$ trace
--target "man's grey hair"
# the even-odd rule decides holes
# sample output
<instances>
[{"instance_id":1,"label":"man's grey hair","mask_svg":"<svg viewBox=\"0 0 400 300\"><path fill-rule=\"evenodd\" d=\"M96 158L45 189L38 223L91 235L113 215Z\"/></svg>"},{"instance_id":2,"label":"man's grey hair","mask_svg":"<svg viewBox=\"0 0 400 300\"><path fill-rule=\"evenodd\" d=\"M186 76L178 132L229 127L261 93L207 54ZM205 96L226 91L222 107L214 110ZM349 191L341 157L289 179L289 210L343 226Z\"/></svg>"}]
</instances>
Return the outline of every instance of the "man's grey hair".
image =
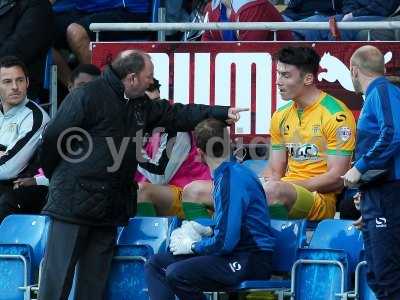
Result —
<instances>
[{"instance_id":1,"label":"man's grey hair","mask_svg":"<svg viewBox=\"0 0 400 300\"><path fill-rule=\"evenodd\" d=\"M118 54L111 64L112 68L120 79L124 79L128 74L133 73L139 74L144 68L145 62L145 58L150 59L149 55L141 51L137 50L127 50Z\"/></svg>"}]
</instances>

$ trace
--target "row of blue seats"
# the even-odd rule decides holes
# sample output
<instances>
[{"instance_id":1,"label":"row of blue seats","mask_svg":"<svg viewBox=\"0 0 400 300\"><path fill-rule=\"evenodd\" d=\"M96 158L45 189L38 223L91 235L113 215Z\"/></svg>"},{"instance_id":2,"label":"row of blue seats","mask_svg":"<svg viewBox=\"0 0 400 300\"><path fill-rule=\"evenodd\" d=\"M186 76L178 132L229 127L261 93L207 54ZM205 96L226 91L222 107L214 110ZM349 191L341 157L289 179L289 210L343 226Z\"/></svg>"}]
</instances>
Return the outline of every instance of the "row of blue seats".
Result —
<instances>
[{"instance_id":1,"label":"row of blue seats","mask_svg":"<svg viewBox=\"0 0 400 300\"><path fill-rule=\"evenodd\" d=\"M339 299L356 298L364 300L374 299L365 281L365 262L362 262L362 234L352 226L351 221L337 220L324 220L317 225L303 220L272 220L277 242L273 260L274 279L262 281L246 281L235 287L229 287L227 291L238 292L261 290L275 290L281 300L286 295L294 299ZM143 217L131 219L128 225L120 230L117 241L114 259L109 279L106 299L114 300L129 299L148 299L146 284L143 277L143 267L147 259L155 253L168 251L169 236L173 229L180 225L177 218L157 218ZM8 300L31 299L32 286L38 282L39 267L43 257L49 220L46 216L22 215L13 215L6 218L0 226L0 300ZM356 284L352 284L352 275L356 272ZM309 240L310 231L313 236Z\"/></svg>"}]
</instances>

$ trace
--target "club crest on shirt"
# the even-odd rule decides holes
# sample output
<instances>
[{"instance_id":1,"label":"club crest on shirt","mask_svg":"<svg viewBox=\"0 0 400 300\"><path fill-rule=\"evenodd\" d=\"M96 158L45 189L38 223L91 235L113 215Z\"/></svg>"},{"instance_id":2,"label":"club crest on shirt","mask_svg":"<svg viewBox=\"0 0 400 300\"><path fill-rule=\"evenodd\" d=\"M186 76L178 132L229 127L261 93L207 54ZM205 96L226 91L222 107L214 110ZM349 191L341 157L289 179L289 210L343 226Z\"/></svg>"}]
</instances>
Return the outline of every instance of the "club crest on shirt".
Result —
<instances>
[{"instance_id":1,"label":"club crest on shirt","mask_svg":"<svg viewBox=\"0 0 400 300\"><path fill-rule=\"evenodd\" d=\"M340 140L344 142L349 140L352 134L352 132L350 128L348 127L341 127L337 129L337 135Z\"/></svg>"}]
</instances>

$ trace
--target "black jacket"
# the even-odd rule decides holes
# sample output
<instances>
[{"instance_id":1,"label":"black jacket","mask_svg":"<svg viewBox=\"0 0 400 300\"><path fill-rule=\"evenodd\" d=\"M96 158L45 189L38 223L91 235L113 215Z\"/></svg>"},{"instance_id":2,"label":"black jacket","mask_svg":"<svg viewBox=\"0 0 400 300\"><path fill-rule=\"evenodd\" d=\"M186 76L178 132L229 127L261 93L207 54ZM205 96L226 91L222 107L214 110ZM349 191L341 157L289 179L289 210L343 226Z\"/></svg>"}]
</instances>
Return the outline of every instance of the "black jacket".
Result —
<instances>
[{"instance_id":1,"label":"black jacket","mask_svg":"<svg viewBox=\"0 0 400 300\"><path fill-rule=\"evenodd\" d=\"M352 13L354 17L363 16L380 16L387 17L399 14L397 11L400 5L400 0L343 0L343 14Z\"/></svg>"},{"instance_id":2,"label":"black jacket","mask_svg":"<svg viewBox=\"0 0 400 300\"><path fill-rule=\"evenodd\" d=\"M28 93L29 99L34 99L39 96L43 85L44 68L46 55L51 46L53 38L53 15L51 5L48 0L0 0L0 57L8 55L14 55L20 58L28 67L30 79L30 87Z\"/></svg>"},{"instance_id":3,"label":"black jacket","mask_svg":"<svg viewBox=\"0 0 400 300\"><path fill-rule=\"evenodd\" d=\"M287 7L281 14L286 16L296 21L309 17L316 14L330 16L341 13L342 5L342 0L292 0L288 3Z\"/></svg>"},{"instance_id":4,"label":"black jacket","mask_svg":"<svg viewBox=\"0 0 400 300\"><path fill-rule=\"evenodd\" d=\"M141 150L141 135L137 133L142 130L149 131L158 126L183 131L193 130L196 124L206 118L213 117L223 120L227 119L228 107L217 106L170 104L167 100L152 101L147 98L128 100L124 98L122 82L117 77L111 67L107 67L102 77L70 93L63 102L58 113L48 126L43 136L41 151L42 166L46 175L50 180L48 201L42 212L64 221L78 224L97 225L115 225L124 224L136 211L136 195L137 185L133 180ZM83 129L88 136L80 134L80 138L66 132L73 127ZM63 154L76 152L68 157ZM88 153L88 157L81 157Z\"/></svg>"}]
</instances>

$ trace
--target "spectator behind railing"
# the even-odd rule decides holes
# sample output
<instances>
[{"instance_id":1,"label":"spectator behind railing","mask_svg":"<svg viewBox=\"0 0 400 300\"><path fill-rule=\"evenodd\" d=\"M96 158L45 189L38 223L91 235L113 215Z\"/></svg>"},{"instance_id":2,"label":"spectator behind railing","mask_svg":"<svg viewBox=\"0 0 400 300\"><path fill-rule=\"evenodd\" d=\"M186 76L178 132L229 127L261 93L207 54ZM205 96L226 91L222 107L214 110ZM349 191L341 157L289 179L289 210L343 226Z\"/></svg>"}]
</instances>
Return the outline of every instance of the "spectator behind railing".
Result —
<instances>
[{"instance_id":1,"label":"spectator behind railing","mask_svg":"<svg viewBox=\"0 0 400 300\"><path fill-rule=\"evenodd\" d=\"M342 13L334 15L336 21L349 22L353 21L357 22L364 21L381 21L388 17L396 15L399 13L400 4L400 0L347 0L343 2ZM328 30L296 30L296 37L300 36L300 39L311 41L326 40L333 40L335 39ZM358 31L352 30L344 30L340 32L341 40L356 40L357 38ZM328 22L330 16L318 14L302 20L298 20L302 22Z\"/></svg>"},{"instance_id":2,"label":"spectator behind railing","mask_svg":"<svg viewBox=\"0 0 400 300\"><path fill-rule=\"evenodd\" d=\"M318 0L290 0L285 10L284 9L281 13L285 21L298 21L315 15L330 16L335 15L341 13L343 1L341 0L324 1Z\"/></svg>"},{"instance_id":3,"label":"spectator behind railing","mask_svg":"<svg viewBox=\"0 0 400 300\"><path fill-rule=\"evenodd\" d=\"M72 0L76 4L72 7L68 0L50 0L55 5L56 16L55 20L57 33L56 49L62 49L69 48L76 57L79 63L86 64L91 63L91 58L90 41L94 41L95 37L94 33L89 30L90 23L138 22L149 22L151 13L151 0ZM101 35L103 40L111 40L115 41L122 40L149 39L149 33L131 32L108 32ZM55 62L59 68L59 73L63 84L68 88L71 71L68 65L59 53L55 53L54 58ZM57 4L59 1L63 4Z\"/></svg>"},{"instance_id":4,"label":"spectator behind railing","mask_svg":"<svg viewBox=\"0 0 400 300\"><path fill-rule=\"evenodd\" d=\"M369 40L374 41L399 41L400 39L400 29L395 29L397 30L371 30L370 32L370 36L368 39L368 30L361 30L357 35L356 40L363 41ZM386 18L385 21L400 21L400 16L393 16L395 17Z\"/></svg>"},{"instance_id":5,"label":"spectator behind railing","mask_svg":"<svg viewBox=\"0 0 400 300\"><path fill-rule=\"evenodd\" d=\"M46 55L52 43L53 35L53 15L48 0L0 0L0 57L11 55L16 56L22 60L28 68L30 83L28 94L29 98L33 100L39 99L43 100L47 100L43 87L44 69Z\"/></svg>"},{"instance_id":6,"label":"spectator behind railing","mask_svg":"<svg viewBox=\"0 0 400 300\"><path fill-rule=\"evenodd\" d=\"M268 1L262 0L214 0L206 5L204 20L206 22L280 22L284 21L277 9ZM267 30L244 30L240 31L228 30L222 31L205 31L202 36L203 41L257 41L274 40L274 32ZM291 32L285 31L279 31L277 34L277 40L292 40L292 36ZM194 2L204 2L204 0L198 0Z\"/></svg>"}]
</instances>

